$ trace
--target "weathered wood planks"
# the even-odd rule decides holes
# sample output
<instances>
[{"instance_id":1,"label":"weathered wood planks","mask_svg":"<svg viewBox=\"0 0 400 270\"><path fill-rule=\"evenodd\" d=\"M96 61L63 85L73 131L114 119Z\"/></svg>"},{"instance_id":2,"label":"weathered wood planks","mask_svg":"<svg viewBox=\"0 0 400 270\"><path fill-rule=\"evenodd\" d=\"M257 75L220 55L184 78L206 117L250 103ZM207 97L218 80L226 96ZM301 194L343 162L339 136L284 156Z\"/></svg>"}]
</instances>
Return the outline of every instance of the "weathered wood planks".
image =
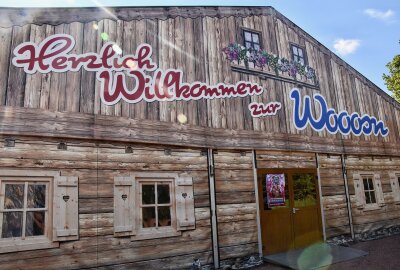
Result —
<instances>
[{"instance_id":1,"label":"weathered wood planks","mask_svg":"<svg viewBox=\"0 0 400 270\"><path fill-rule=\"evenodd\" d=\"M268 9L256 15L252 8L242 11L207 8L185 10L187 16L166 19L150 18L142 20L114 20L109 18L93 20L83 23L79 21L71 22L67 20L57 26L28 24L22 27L2 28L2 42L6 49L2 51L0 81L0 99L4 105L46 109L53 111L60 111L119 116L156 121L179 123L178 115L182 114L188 118L186 122L180 124L231 130L253 130L260 133L279 134L283 141L294 134L302 136L344 140L343 144L348 145L347 139L356 145L356 140L368 141L373 145L377 142L397 144L400 139L397 122L400 108L344 62L320 45L317 41L289 22L283 16L275 12L272 16ZM99 97L100 83L95 78L95 73L84 70L77 72L38 74L26 75L22 70L11 65L12 50L17 44L28 40L37 43L53 33L65 33L74 36L77 41L73 53L98 52L103 44L107 41L115 42L122 50L122 55L135 53L136 47L140 44L146 42L153 46L153 59L162 69L175 68L184 70L183 82L199 81L214 84L219 82L232 83L242 80L258 83L264 87L264 94L257 96L240 98L188 101L160 102L129 104L124 101L112 106L102 105ZM300 92L311 96L316 93L321 93L326 99L329 105L338 111L345 109L351 112L368 113L387 123L391 131L387 138L369 136L331 135L324 130L320 132L313 131L310 127L300 131L293 126L292 119L293 103L288 94L295 84L278 80L264 79L254 76L233 71L220 49L232 42L242 42L242 27L255 30L261 33L262 42L266 50L291 59L289 42L297 43L305 48L310 65L316 69L321 90L303 88ZM263 102L278 101L282 103L282 109L278 111L278 115L260 118L252 118L247 107L251 101ZM189 17L197 12L222 12L226 14L236 11L235 16L220 17ZM123 9L114 11L122 16L137 16L136 9ZM153 15L161 11L174 13L176 10L157 9ZM104 40L100 37L101 33L107 33L108 39ZM127 85L133 85L133 79L127 78ZM319 114L319 106L315 106L314 113ZM89 14L94 11L85 10Z\"/></svg>"}]
</instances>

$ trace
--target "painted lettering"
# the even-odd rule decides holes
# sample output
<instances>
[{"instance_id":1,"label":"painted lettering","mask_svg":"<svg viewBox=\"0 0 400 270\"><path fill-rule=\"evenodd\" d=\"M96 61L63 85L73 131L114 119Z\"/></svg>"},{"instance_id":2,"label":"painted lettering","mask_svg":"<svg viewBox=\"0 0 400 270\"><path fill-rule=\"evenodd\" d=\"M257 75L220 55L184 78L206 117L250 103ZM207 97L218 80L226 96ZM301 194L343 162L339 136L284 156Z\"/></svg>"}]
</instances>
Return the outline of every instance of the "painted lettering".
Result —
<instances>
[{"instance_id":1,"label":"painted lettering","mask_svg":"<svg viewBox=\"0 0 400 270\"><path fill-rule=\"evenodd\" d=\"M320 110L319 115L314 117L311 106L311 100L310 96L305 95L302 102L299 89L293 89L290 93L290 97L293 101L293 122L298 130L304 130L308 125L316 131L321 131L325 129L331 134L340 133L344 135L348 135L351 133L357 136L374 134L376 137L380 134L384 137L388 135L389 131L382 121L378 121L375 117L365 114L360 116L357 112L351 114L346 111L341 111L338 113L333 108L328 108L327 103L323 96L319 94L314 94L314 103L319 104Z\"/></svg>"}]
</instances>

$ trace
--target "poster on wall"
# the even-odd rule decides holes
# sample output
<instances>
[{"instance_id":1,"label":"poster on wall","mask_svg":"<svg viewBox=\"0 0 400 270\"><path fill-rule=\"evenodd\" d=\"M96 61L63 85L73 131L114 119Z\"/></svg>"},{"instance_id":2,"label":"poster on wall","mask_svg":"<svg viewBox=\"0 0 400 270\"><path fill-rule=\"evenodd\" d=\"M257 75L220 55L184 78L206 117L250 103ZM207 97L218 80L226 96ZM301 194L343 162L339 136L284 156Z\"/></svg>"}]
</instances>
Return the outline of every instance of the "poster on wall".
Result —
<instances>
[{"instance_id":1,"label":"poster on wall","mask_svg":"<svg viewBox=\"0 0 400 270\"><path fill-rule=\"evenodd\" d=\"M268 201L268 205L269 207L280 206L284 206L285 204L285 178L284 174L267 174L266 177L267 197Z\"/></svg>"}]
</instances>

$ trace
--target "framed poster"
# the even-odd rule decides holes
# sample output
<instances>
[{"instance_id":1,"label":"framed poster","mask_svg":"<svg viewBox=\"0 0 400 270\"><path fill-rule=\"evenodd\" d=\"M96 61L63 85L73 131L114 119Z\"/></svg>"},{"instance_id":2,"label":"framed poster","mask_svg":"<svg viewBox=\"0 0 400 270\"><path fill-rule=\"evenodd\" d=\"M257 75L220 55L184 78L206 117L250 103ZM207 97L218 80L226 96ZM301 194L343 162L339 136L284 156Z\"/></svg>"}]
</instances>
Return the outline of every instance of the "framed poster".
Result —
<instances>
[{"instance_id":1,"label":"framed poster","mask_svg":"<svg viewBox=\"0 0 400 270\"><path fill-rule=\"evenodd\" d=\"M280 206L284 206L285 204L285 175L283 174L267 174L266 176L267 198L268 207Z\"/></svg>"}]
</instances>

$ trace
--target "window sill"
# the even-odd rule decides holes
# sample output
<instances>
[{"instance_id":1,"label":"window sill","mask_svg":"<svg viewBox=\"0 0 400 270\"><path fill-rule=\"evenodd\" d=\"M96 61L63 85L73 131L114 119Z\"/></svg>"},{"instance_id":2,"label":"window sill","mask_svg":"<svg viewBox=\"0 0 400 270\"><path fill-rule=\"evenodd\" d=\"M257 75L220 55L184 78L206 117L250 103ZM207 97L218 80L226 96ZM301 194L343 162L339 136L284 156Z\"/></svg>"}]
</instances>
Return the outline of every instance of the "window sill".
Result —
<instances>
[{"instance_id":1,"label":"window sill","mask_svg":"<svg viewBox=\"0 0 400 270\"><path fill-rule=\"evenodd\" d=\"M0 253L6 253L20 251L38 250L41 249L55 248L59 247L59 243L57 242L52 242L50 241L46 238L41 238L27 239L23 240L13 238L15 239L9 239L5 240L5 239L0 240Z\"/></svg>"},{"instance_id":2,"label":"window sill","mask_svg":"<svg viewBox=\"0 0 400 270\"><path fill-rule=\"evenodd\" d=\"M177 230L170 228L172 229L158 229L146 230L138 231L137 235L133 236L131 236L131 240L134 241L138 240L155 239L160 238L173 237L182 235L182 232L180 231L175 231Z\"/></svg>"},{"instance_id":3,"label":"window sill","mask_svg":"<svg viewBox=\"0 0 400 270\"><path fill-rule=\"evenodd\" d=\"M376 203L374 204L365 205L362 209L364 211L370 211L379 210L386 205L384 204L380 205Z\"/></svg>"},{"instance_id":4,"label":"window sill","mask_svg":"<svg viewBox=\"0 0 400 270\"><path fill-rule=\"evenodd\" d=\"M320 89L319 85L307 79L303 78L299 75L296 76L296 78L291 77L288 75L281 72L277 74L275 72L268 69L262 69L255 67L253 63L249 63L247 66L243 63L238 64L232 62L231 65L232 71L234 71L251 75L255 75L261 78L261 79L265 79L269 78L271 79L278 80L295 84L297 88L305 87L317 90L321 90Z\"/></svg>"}]
</instances>

